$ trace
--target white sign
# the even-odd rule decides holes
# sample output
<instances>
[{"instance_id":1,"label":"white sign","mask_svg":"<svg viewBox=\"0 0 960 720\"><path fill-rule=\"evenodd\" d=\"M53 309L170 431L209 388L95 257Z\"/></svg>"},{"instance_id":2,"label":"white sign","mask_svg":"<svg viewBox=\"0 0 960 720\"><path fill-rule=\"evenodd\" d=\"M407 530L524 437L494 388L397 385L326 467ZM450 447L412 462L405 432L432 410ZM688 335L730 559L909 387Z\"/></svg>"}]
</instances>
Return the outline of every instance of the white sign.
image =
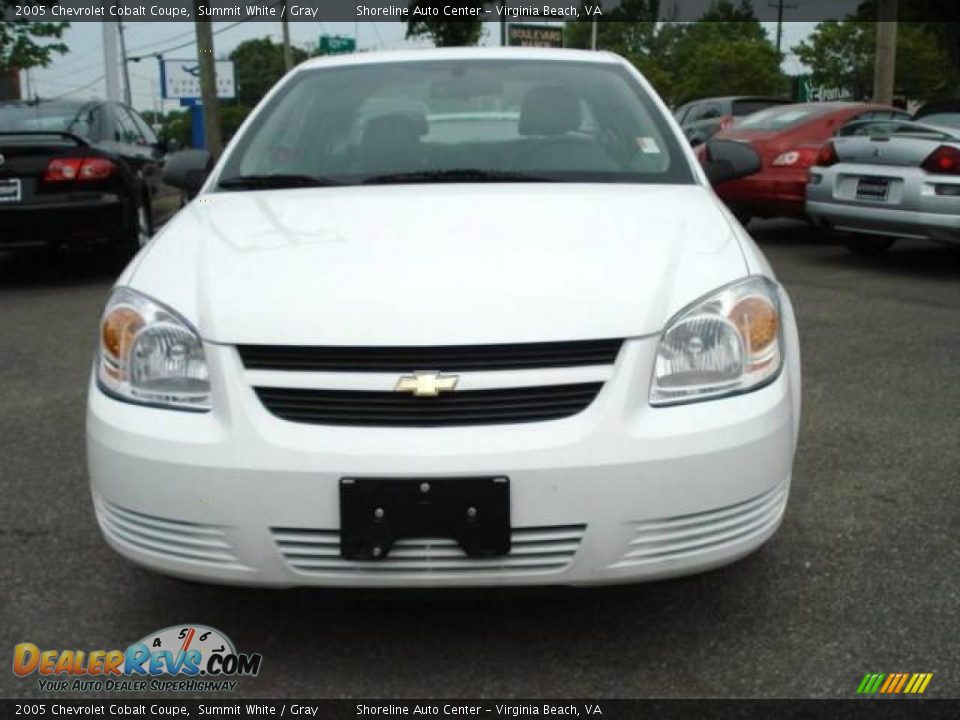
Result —
<instances>
[{"instance_id":1,"label":"white sign","mask_svg":"<svg viewBox=\"0 0 960 720\"><path fill-rule=\"evenodd\" d=\"M199 63L195 60L183 60L163 59L163 97L167 99L199 99L201 95L199 72ZM234 70L234 62L227 60L215 60L216 72L217 97L227 99L236 98L236 92Z\"/></svg>"}]
</instances>

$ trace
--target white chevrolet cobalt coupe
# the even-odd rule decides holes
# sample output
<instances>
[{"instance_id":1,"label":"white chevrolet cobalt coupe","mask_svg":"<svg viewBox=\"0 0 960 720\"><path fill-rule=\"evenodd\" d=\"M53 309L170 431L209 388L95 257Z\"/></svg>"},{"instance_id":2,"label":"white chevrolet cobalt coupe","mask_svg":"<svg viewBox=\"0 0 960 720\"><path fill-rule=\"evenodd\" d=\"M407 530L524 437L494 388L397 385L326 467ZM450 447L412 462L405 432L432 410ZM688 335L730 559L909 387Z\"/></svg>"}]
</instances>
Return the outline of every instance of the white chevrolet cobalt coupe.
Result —
<instances>
[{"instance_id":1,"label":"white chevrolet cobalt coupe","mask_svg":"<svg viewBox=\"0 0 960 720\"><path fill-rule=\"evenodd\" d=\"M96 516L107 542L122 555L154 570L195 580L256 585L413 586L619 583L685 574L721 566L754 551L777 530L786 506L799 421L800 361L792 304L757 247L713 193L709 183L755 172L760 162L748 145L711 141L701 166L662 101L632 66L614 54L527 49L455 49L323 58L299 65L264 98L215 165L199 150L169 158L165 178L195 197L140 253L119 278L103 312L87 417L89 468Z\"/></svg>"}]
</instances>

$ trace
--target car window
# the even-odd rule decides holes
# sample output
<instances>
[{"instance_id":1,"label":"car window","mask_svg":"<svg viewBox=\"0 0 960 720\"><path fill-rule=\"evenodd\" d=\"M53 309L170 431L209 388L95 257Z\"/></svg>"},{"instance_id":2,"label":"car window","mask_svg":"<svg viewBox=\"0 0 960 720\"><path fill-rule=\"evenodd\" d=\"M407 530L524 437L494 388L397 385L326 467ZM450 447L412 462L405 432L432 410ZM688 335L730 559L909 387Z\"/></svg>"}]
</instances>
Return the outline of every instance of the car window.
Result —
<instances>
[{"instance_id":1,"label":"car window","mask_svg":"<svg viewBox=\"0 0 960 720\"><path fill-rule=\"evenodd\" d=\"M745 129L767 131L773 131L780 130L795 126L819 116L836 110L828 105L785 105L772 107L758 112L746 117L738 123L737 129Z\"/></svg>"},{"instance_id":2,"label":"car window","mask_svg":"<svg viewBox=\"0 0 960 720\"><path fill-rule=\"evenodd\" d=\"M38 102L40 103L0 103L0 132L23 131L47 131L70 132L89 138L91 127L90 106L76 102L72 103Z\"/></svg>"},{"instance_id":3,"label":"car window","mask_svg":"<svg viewBox=\"0 0 960 720\"><path fill-rule=\"evenodd\" d=\"M155 134L146 121L134 110L126 108L136 127L143 141L150 145L154 145L158 142Z\"/></svg>"},{"instance_id":4,"label":"car window","mask_svg":"<svg viewBox=\"0 0 960 720\"><path fill-rule=\"evenodd\" d=\"M687 119L687 123L719 118L723 115L722 109L719 103L704 103L697 106L692 110Z\"/></svg>"},{"instance_id":5,"label":"car window","mask_svg":"<svg viewBox=\"0 0 960 720\"><path fill-rule=\"evenodd\" d=\"M293 77L258 113L228 158L220 178L270 174L295 174L352 184L391 174L478 170L497 173L522 173L554 181L693 182L691 170L662 113L628 71L616 64L525 60L462 60L366 64L304 70Z\"/></svg>"},{"instance_id":6,"label":"car window","mask_svg":"<svg viewBox=\"0 0 960 720\"><path fill-rule=\"evenodd\" d=\"M926 124L944 126L955 128L960 128L960 112L948 112L946 113L936 113L923 116L917 121Z\"/></svg>"},{"instance_id":7,"label":"car window","mask_svg":"<svg viewBox=\"0 0 960 720\"><path fill-rule=\"evenodd\" d=\"M744 99L732 101L732 115L736 117L743 117L765 109L771 107L776 107L791 103L786 100L782 101L757 99Z\"/></svg>"},{"instance_id":8,"label":"car window","mask_svg":"<svg viewBox=\"0 0 960 720\"><path fill-rule=\"evenodd\" d=\"M144 139L136 124L126 108L115 104L114 109L115 124L114 131L114 140L126 144L144 144Z\"/></svg>"}]
</instances>

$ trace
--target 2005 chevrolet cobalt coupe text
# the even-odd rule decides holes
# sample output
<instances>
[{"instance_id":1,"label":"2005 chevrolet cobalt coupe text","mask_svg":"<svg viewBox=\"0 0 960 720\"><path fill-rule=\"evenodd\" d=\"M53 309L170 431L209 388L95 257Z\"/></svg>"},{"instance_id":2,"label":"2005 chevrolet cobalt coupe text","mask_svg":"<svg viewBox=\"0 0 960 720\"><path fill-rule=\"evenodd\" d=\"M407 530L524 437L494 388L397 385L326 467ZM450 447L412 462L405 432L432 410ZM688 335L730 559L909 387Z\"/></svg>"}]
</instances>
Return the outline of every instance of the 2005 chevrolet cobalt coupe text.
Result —
<instances>
[{"instance_id":1,"label":"2005 chevrolet cobalt coupe text","mask_svg":"<svg viewBox=\"0 0 960 720\"><path fill-rule=\"evenodd\" d=\"M625 583L703 571L754 551L777 530L787 502L799 418L800 372L797 332L790 301L756 246L714 195L708 181L756 171L756 155L743 144L713 142L701 167L663 103L631 65L611 54L524 49L453 49L319 59L301 64L264 98L214 167L200 150L170 158L166 180L197 195L124 270L106 305L89 393L88 453L95 514L108 544L140 565L182 577L235 584L389 586Z\"/></svg>"}]
</instances>

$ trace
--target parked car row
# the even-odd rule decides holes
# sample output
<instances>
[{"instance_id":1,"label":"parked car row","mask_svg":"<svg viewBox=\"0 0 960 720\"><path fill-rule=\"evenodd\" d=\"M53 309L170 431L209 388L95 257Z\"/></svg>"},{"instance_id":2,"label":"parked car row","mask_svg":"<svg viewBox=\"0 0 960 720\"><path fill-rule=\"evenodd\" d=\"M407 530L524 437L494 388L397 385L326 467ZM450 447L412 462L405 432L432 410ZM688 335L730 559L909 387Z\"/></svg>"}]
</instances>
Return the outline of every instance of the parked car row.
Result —
<instances>
[{"instance_id":1,"label":"parked car row","mask_svg":"<svg viewBox=\"0 0 960 720\"><path fill-rule=\"evenodd\" d=\"M161 173L167 151L175 149L159 142L148 124L131 108L113 101L75 101L0 102L0 221L4 230L0 237L0 249L28 249L104 245L121 260L130 258L150 237L154 228L168 219L180 206L180 192L162 182Z\"/></svg>"},{"instance_id":2,"label":"parked car row","mask_svg":"<svg viewBox=\"0 0 960 720\"><path fill-rule=\"evenodd\" d=\"M888 250L898 237L915 238L960 244L960 100L927 104L914 115L890 106L868 103L798 103L773 105L754 113L715 133L712 138L749 144L762 160L758 173L716 184L715 190L744 225L753 218L785 217L810 220L819 227L839 234L843 243L854 252L870 255ZM706 156L702 144L697 151L702 160Z\"/></svg>"}]
</instances>

